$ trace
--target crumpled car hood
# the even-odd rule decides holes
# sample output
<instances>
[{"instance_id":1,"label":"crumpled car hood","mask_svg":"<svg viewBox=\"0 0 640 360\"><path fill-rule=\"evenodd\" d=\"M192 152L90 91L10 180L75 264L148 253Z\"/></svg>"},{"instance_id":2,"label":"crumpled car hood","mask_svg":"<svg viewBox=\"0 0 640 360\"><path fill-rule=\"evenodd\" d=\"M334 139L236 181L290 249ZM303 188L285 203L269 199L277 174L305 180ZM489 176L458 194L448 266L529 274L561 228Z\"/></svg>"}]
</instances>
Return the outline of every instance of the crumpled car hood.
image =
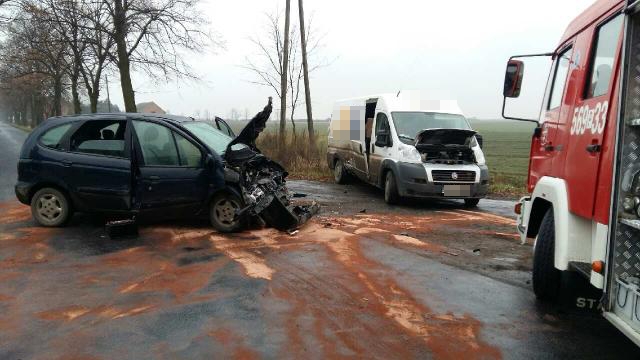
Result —
<instances>
[{"instance_id":1,"label":"crumpled car hood","mask_svg":"<svg viewBox=\"0 0 640 360\"><path fill-rule=\"evenodd\" d=\"M256 148L255 142L260 133L265 129L267 122L272 111L272 97L268 97L268 103L263 110L254 116L250 122L246 125L235 139L228 144L226 153L229 153L232 146L236 144L244 144L250 147L252 151L261 152Z\"/></svg>"},{"instance_id":2,"label":"crumpled car hood","mask_svg":"<svg viewBox=\"0 0 640 360\"><path fill-rule=\"evenodd\" d=\"M473 137L478 132L468 129L426 129L419 132L416 137L416 146L419 145L470 145Z\"/></svg>"}]
</instances>

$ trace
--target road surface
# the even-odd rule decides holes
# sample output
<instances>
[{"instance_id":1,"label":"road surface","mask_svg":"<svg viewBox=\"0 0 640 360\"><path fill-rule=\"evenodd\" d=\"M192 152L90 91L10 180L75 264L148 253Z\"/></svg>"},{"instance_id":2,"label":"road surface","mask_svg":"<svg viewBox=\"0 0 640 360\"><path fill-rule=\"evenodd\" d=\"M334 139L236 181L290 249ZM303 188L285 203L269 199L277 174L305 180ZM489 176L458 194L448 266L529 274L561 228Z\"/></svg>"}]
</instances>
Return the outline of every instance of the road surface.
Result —
<instances>
[{"instance_id":1,"label":"road surface","mask_svg":"<svg viewBox=\"0 0 640 360\"><path fill-rule=\"evenodd\" d=\"M292 181L290 187L322 202L324 211L293 236L270 229L255 229L223 237L201 221L141 225L138 237L109 240L99 219L78 214L66 229L46 229L33 225L28 207L18 204L12 197L17 152L24 134L0 122L0 195L0 359L113 358L332 358L345 357L378 358L494 359L639 358L639 349L597 314L565 307L553 308L537 304L528 284L531 244L520 245L514 234L509 202L483 201L479 210L469 211L456 202L422 204L416 201L396 208L385 206L377 190L356 183L343 188L335 185Z\"/></svg>"}]
</instances>

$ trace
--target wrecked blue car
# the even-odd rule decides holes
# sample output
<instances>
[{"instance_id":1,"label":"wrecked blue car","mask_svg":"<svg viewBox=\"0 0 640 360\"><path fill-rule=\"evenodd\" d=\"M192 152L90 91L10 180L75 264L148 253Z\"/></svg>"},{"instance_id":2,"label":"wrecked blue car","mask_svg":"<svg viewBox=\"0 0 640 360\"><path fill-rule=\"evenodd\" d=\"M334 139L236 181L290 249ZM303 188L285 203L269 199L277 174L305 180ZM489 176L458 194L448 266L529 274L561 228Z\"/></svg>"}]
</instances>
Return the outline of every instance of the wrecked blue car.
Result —
<instances>
[{"instance_id":1,"label":"wrecked blue car","mask_svg":"<svg viewBox=\"0 0 640 360\"><path fill-rule=\"evenodd\" d=\"M68 116L51 118L32 131L22 147L18 168L18 181L15 187L16 197L23 203L31 206L33 217L40 225L52 227L64 226L74 212L105 213L119 216L129 223L141 218L158 219L207 216L214 228L222 232L234 232L240 230L253 219L284 231L290 231L307 221L319 209L315 203L308 206L293 206L290 201L293 195L286 188L287 173L283 167L260 153L255 144L256 137L263 131L272 109L270 98L268 105L250 121L237 137L226 122L218 117L212 122L197 121L188 117L152 114L99 114Z\"/></svg>"}]
</instances>

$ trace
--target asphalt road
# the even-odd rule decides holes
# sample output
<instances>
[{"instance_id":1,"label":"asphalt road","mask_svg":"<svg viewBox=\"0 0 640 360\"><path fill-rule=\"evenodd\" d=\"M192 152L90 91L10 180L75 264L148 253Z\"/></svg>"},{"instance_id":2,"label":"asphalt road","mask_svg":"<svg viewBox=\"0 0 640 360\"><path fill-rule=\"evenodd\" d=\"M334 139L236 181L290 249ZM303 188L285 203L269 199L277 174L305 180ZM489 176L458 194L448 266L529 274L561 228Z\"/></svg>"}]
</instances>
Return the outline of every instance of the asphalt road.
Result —
<instances>
[{"instance_id":1,"label":"asphalt road","mask_svg":"<svg viewBox=\"0 0 640 360\"><path fill-rule=\"evenodd\" d=\"M389 359L393 358L492 359L496 358L597 359L640 358L640 350L596 313L582 312L565 305L553 307L539 305L521 275L529 276L531 244L520 245L514 237L510 202L482 201L479 210L469 211L456 202L411 202L399 207L385 206L377 189L358 184L342 186L292 180L291 190L306 193L323 204L323 212L293 236L268 229L255 229L223 237L203 222L181 222L143 225L135 238L108 239L99 218L77 215L66 229L45 229L34 225L27 207L17 203L12 196L17 152L25 134L0 122L0 239L0 359L99 358L328 358L349 357Z\"/></svg>"},{"instance_id":2,"label":"asphalt road","mask_svg":"<svg viewBox=\"0 0 640 360\"><path fill-rule=\"evenodd\" d=\"M0 201L11 200L15 198L13 187L17 179L17 163L21 146L26 138L27 134L23 131L12 126L4 122L0 121Z\"/></svg>"}]
</instances>

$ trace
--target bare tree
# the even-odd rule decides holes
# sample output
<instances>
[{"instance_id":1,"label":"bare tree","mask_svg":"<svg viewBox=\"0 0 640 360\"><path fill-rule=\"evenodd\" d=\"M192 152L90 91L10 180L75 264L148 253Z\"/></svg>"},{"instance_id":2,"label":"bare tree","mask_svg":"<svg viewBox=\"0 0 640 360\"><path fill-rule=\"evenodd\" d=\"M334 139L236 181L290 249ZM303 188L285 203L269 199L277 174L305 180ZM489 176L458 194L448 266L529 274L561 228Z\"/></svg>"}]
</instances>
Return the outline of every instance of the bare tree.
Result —
<instances>
[{"instance_id":1,"label":"bare tree","mask_svg":"<svg viewBox=\"0 0 640 360\"><path fill-rule=\"evenodd\" d=\"M115 41L113 36L107 31L102 31L109 26L110 17L104 2L96 2L94 1L85 7L82 16L86 19L87 27L82 30L82 37L86 46L84 50L83 62L80 69L87 93L90 101L91 112L96 113L100 95L102 77L110 63L115 62L113 53Z\"/></svg>"},{"instance_id":2,"label":"bare tree","mask_svg":"<svg viewBox=\"0 0 640 360\"><path fill-rule=\"evenodd\" d=\"M246 57L244 68L253 73L256 77L251 83L271 88L281 100L281 81L283 65L283 50L284 44L282 28L282 19L280 13L266 14L267 24L263 37L256 36L249 39L258 50L257 56ZM295 132L294 116L300 100L300 90L303 77L303 70L299 47L300 41L300 33L294 25L290 31L289 58L287 76L289 105L285 107L291 109L290 113L292 124ZM305 33L308 44L307 52L310 57L317 56L322 37L313 35L312 21L308 22ZM309 68L310 73L327 64L321 59L317 63Z\"/></svg>"},{"instance_id":3,"label":"bare tree","mask_svg":"<svg viewBox=\"0 0 640 360\"><path fill-rule=\"evenodd\" d=\"M236 108L232 108L230 111L229 118L232 120L236 121L240 119L240 113Z\"/></svg>"},{"instance_id":4,"label":"bare tree","mask_svg":"<svg viewBox=\"0 0 640 360\"><path fill-rule=\"evenodd\" d=\"M69 55L65 57L68 61L66 68L71 84L72 103L76 114L81 113L81 105L79 91L78 87L80 79L81 68L83 64L83 55L86 47L86 43L82 37L82 30L88 26L85 22L84 17L80 15L81 10L86 4L84 0L71 1L45 0L43 3L43 10L48 13L47 19L51 24L51 29L56 30L57 36L64 42Z\"/></svg>"},{"instance_id":5,"label":"bare tree","mask_svg":"<svg viewBox=\"0 0 640 360\"><path fill-rule=\"evenodd\" d=\"M290 0L286 0L285 17L284 34L283 51L281 71L281 79L280 83L281 87L281 93L280 128L279 135L280 151L284 150L285 136L284 138L285 133L286 111L287 103L286 101L288 81L287 74L289 62L290 36L289 30L290 26Z\"/></svg>"},{"instance_id":6,"label":"bare tree","mask_svg":"<svg viewBox=\"0 0 640 360\"><path fill-rule=\"evenodd\" d=\"M309 77L307 45L307 40L304 15L303 4L303 0L298 0L300 30L300 40L302 56L302 65L304 77L305 93L305 102L307 113L307 120L310 143L311 148L314 148L316 143L313 123L312 112L311 95L310 90Z\"/></svg>"},{"instance_id":7,"label":"bare tree","mask_svg":"<svg viewBox=\"0 0 640 360\"><path fill-rule=\"evenodd\" d=\"M200 52L210 44L211 37L209 33L204 30L208 22L199 8L200 0L101 0L106 7L111 18L110 26L103 30L113 37L116 47L116 52L114 58L119 71L126 112L136 112L135 95L131 78L131 72L132 66L149 74L155 75L159 73L168 79L172 76L181 77L194 77L190 68L181 55L181 51Z\"/></svg>"},{"instance_id":8,"label":"bare tree","mask_svg":"<svg viewBox=\"0 0 640 360\"><path fill-rule=\"evenodd\" d=\"M36 2L13 2L12 19L3 29L5 35L0 46L0 96L3 110L13 119L22 124L33 126L37 124L48 114L61 114L64 85L63 80L65 68L64 53L64 48L44 19L46 15Z\"/></svg>"},{"instance_id":9,"label":"bare tree","mask_svg":"<svg viewBox=\"0 0 640 360\"><path fill-rule=\"evenodd\" d=\"M67 50L66 43L60 38L60 34L52 25L50 15L42 6L42 2L24 0L19 3L21 15L13 20L6 30L9 38L5 43L12 49L2 51L2 59L5 66L13 68L14 77L19 78L32 74L44 75L51 83L51 87L53 94L53 115L62 115L62 106L63 94L65 86L64 82L68 67Z\"/></svg>"}]
</instances>

